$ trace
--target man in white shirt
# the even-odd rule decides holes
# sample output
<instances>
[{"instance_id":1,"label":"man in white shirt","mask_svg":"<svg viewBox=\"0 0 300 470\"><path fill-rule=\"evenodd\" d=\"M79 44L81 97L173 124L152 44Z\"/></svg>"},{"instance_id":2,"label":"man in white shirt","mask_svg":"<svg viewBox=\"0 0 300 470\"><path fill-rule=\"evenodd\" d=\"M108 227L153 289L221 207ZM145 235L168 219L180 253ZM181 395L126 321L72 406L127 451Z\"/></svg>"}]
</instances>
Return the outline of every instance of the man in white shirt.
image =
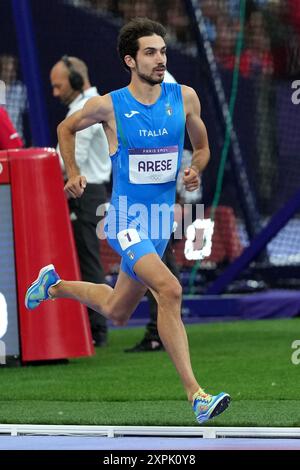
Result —
<instances>
[{"instance_id":1,"label":"man in white shirt","mask_svg":"<svg viewBox=\"0 0 300 470\"><path fill-rule=\"evenodd\" d=\"M77 133L76 138L76 163L81 173L86 175L88 184L82 198L69 199L70 216L73 224L75 240L81 269L82 280L97 283L104 283L104 272L100 262L99 240L95 231L100 218L96 216L96 208L107 201L106 187L105 183L110 181L111 165L107 140L101 124L94 125ZM88 99L98 95L96 87L91 87L86 64L81 60L75 57L63 56L61 60L56 63L51 70L50 79L53 91L53 96L59 98L61 102L69 108L67 116L82 108ZM88 308L94 346L104 346L107 341L107 326L105 317ZM62 168L64 169L62 160L60 157ZM59 148L57 150L60 156Z\"/></svg>"}]
</instances>

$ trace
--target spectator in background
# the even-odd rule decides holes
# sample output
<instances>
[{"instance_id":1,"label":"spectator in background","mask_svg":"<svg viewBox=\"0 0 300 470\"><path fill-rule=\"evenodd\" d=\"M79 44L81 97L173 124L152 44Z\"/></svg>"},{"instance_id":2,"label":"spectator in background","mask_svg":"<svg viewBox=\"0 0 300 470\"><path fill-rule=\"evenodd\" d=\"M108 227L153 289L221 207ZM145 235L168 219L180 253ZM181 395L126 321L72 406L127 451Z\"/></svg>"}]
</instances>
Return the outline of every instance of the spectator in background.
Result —
<instances>
[{"instance_id":1,"label":"spectator in background","mask_svg":"<svg viewBox=\"0 0 300 470\"><path fill-rule=\"evenodd\" d=\"M294 28L295 32L296 32L300 40L300 6L298 1L296 0L287 0L288 7L287 12L288 19L290 23Z\"/></svg>"},{"instance_id":2,"label":"spectator in background","mask_svg":"<svg viewBox=\"0 0 300 470\"><path fill-rule=\"evenodd\" d=\"M298 78L300 74L300 4L298 0L282 0L275 4L271 3L267 11L268 28L272 31L272 51L274 58L274 71L276 78L285 79L289 79Z\"/></svg>"},{"instance_id":3,"label":"spectator in background","mask_svg":"<svg viewBox=\"0 0 300 470\"><path fill-rule=\"evenodd\" d=\"M252 129L254 134L255 150L258 161L258 172L255 176L258 185L259 201L262 205L264 211L267 211L272 199L274 188L278 177L277 170L276 114L276 90L273 79L274 65L274 54L272 50L272 34L274 37L274 31L270 26L270 6L263 7L253 0L249 0L246 4L243 44L239 67L240 76L249 80L250 89L254 91L253 98L255 105L257 119L253 120ZM216 60L221 70L233 72L236 60L236 47L240 25L240 21L237 15L232 13L237 10L231 8L231 14L225 11L216 21L216 39L214 45L214 49Z\"/></svg>"},{"instance_id":4,"label":"spectator in background","mask_svg":"<svg viewBox=\"0 0 300 470\"><path fill-rule=\"evenodd\" d=\"M253 77L256 114L259 118L254 121L255 143L255 149L258 162L256 180L258 183L258 199L263 212L268 214L274 200L274 190L277 186L278 180L277 161L278 155L277 144L276 121L276 104L277 96L275 83L273 79L274 65L273 55L271 45L273 31L268 26L268 12L260 7L252 3L248 9L246 20L246 49L245 54L248 59L250 75Z\"/></svg>"},{"instance_id":5,"label":"spectator in background","mask_svg":"<svg viewBox=\"0 0 300 470\"><path fill-rule=\"evenodd\" d=\"M240 74L245 77L254 76L261 74L265 75L273 73L273 63L271 51L270 38L267 28L263 10L257 6L255 2L250 0L247 4L245 15L245 22L244 41L243 48L240 59ZM216 28L216 32L214 44L214 51L216 60L220 66L226 70L233 70L235 65L235 51L238 34L240 30L240 23L239 16L233 14L229 14L225 9L219 9L219 14L215 21Z\"/></svg>"},{"instance_id":6,"label":"spectator in background","mask_svg":"<svg viewBox=\"0 0 300 470\"><path fill-rule=\"evenodd\" d=\"M142 0L138 1L134 0L127 0L125 1L123 0L118 2L118 12L122 17L125 22L129 20L134 17L147 17L151 16L152 19L155 20L158 18L158 14L156 2L153 0Z\"/></svg>"},{"instance_id":7,"label":"spectator in background","mask_svg":"<svg viewBox=\"0 0 300 470\"><path fill-rule=\"evenodd\" d=\"M206 31L208 38L211 43L215 43L214 42L216 38L216 25L217 19L219 15L218 3L217 0L202 0L201 5L201 9L206 29Z\"/></svg>"},{"instance_id":8,"label":"spectator in background","mask_svg":"<svg viewBox=\"0 0 300 470\"><path fill-rule=\"evenodd\" d=\"M16 130L20 137L24 140L24 116L28 108L27 99L27 92L26 87L18 78L18 60L14 55L0 55L0 80L4 81L6 88L6 107L9 115Z\"/></svg>"},{"instance_id":9,"label":"spectator in background","mask_svg":"<svg viewBox=\"0 0 300 470\"><path fill-rule=\"evenodd\" d=\"M293 31L292 40L290 44L290 57L288 69L289 77L294 78L298 78L300 75L300 5L298 1L294 0L288 0L289 7L287 13L287 20L291 26Z\"/></svg>"},{"instance_id":10,"label":"spectator in background","mask_svg":"<svg viewBox=\"0 0 300 470\"><path fill-rule=\"evenodd\" d=\"M7 112L4 108L0 106L0 150L17 149L23 147L23 142L13 125Z\"/></svg>"},{"instance_id":11,"label":"spectator in background","mask_svg":"<svg viewBox=\"0 0 300 470\"><path fill-rule=\"evenodd\" d=\"M193 33L193 28L191 28L189 16L187 14L185 4L182 0L169 0L166 8L163 1L162 5L165 10L165 20L168 26L168 35L170 43L175 43L179 42L181 45L181 50L187 53L194 55L195 51L195 44Z\"/></svg>"},{"instance_id":12,"label":"spectator in background","mask_svg":"<svg viewBox=\"0 0 300 470\"><path fill-rule=\"evenodd\" d=\"M106 187L105 183L110 181L111 165L107 140L101 123L94 125L76 134L76 148L75 153L76 161L81 173L87 176L87 186L83 196L77 199L68 199L70 214L73 225L75 239L80 265L82 280L100 284L105 282L103 269L100 262L100 244L96 232L96 226L100 219L96 215L97 207L107 201ZM51 70L50 77L54 97L59 98L61 102L69 108L68 116L81 109L90 98L98 95L96 87L91 87L86 64L81 60L75 57L64 56L61 60L56 63ZM89 317L94 345L100 347L107 344L107 321L103 316L88 307ZM62 168L63 163L61 158Z\"/></svg>"},{"instance_id":13,"label":"spectator in background","mask_svg":"<svg viewBox=\"0 0 300 470\"><path fill-rule=\"evenodd\" d=\"M193 56L197 56L197 49L186 8L183 0L152 0L86 0L90 6L108 17L112 16L120 20L126 22L135 17L148 17L155 21L161 21L167 24L169 43L176 45L179 41L181 51ZM217 2L220 0L212 0Z\"/></svg>"}]
</instances>

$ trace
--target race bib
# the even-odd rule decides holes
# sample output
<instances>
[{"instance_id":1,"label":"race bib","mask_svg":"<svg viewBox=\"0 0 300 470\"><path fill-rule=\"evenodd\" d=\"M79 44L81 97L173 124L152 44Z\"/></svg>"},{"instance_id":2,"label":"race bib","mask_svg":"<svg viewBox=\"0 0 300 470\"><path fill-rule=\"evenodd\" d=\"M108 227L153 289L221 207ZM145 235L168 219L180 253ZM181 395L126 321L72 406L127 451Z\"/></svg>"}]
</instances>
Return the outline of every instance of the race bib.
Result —
<instances>
[{"instance_id":1,"label":"race bib","mask_svg":"<svg viewBox=\"0 0 300 470\"><path fill-rule=\"evenodd\" d=\"M171 147L129 149L129 179L132 184L157 184L175 181L176 177L178 161L178 146L169 146Z\"/></svg>"},{"instance_id":2,"label":"race bib","mask_svg":"<svg viewBox=\"0 0 300 470\"><path fill-rule=\"evenodd\" d=\"M129 247L141 241L140 237L136 229L129 228L129 229L124 230L120 231L117 235L117 238L123 251L127 249Z\"/></svg>"}]
</instances>

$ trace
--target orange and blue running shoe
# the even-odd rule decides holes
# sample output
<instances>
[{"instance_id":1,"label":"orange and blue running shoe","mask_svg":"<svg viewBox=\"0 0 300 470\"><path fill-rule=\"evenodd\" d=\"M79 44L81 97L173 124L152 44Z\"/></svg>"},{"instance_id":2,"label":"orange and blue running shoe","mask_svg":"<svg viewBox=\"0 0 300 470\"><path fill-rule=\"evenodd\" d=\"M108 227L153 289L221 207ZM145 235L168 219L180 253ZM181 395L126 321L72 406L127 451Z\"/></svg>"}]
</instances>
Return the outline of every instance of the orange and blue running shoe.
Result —
<instances>
[{"instance_id":1,"label":"orange and blue running shoe","mask_svg":"<svg viewBox=\"0 0 300 470\"><path fill-rule=\"evenodd\" d=\"M51 298L49 294L49 288L54 286L58 284L61 280L59 276L56 272L54 266L51 264L46 266L41 269L37 278L31 285L28 289L26 293L25 300L25 305L27 309L32 310L39 306L42 301L46 300Z\"/></svg>"},{"instance_id":2,"label":"orange and blue running shoe","mask_svg":"<svg viewBox=\"0 0 300 470\"><path fill-rule=\"evenodd\" d=\"M197 421L201 424L208 420L213 418L220 414L226 410L231 400L229 394L222 392L215 396L206 393L200 388L193 396L193 408Z\"/></svg>"}]
</instances>

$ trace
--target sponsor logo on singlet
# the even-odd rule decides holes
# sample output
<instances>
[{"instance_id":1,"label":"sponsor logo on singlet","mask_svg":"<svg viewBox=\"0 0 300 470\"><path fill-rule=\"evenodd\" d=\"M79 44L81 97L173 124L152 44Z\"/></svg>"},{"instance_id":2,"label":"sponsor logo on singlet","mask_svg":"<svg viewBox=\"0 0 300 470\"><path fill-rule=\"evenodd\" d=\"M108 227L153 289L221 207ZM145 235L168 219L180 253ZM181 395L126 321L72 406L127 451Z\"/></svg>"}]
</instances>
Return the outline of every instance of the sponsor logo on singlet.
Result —
<instances>
[{"instance_id":1,"label":"sponsor logo on singlet","mask_svg":"<svg viewBox=\"0 0 300 470\"><path fill-rule=\"evenodd\" d=\"M141 114L137 111L133 110L129 113L126 113L124 114L126 118L130 118L137 114Z\"/></svg>"}]
</instances>

